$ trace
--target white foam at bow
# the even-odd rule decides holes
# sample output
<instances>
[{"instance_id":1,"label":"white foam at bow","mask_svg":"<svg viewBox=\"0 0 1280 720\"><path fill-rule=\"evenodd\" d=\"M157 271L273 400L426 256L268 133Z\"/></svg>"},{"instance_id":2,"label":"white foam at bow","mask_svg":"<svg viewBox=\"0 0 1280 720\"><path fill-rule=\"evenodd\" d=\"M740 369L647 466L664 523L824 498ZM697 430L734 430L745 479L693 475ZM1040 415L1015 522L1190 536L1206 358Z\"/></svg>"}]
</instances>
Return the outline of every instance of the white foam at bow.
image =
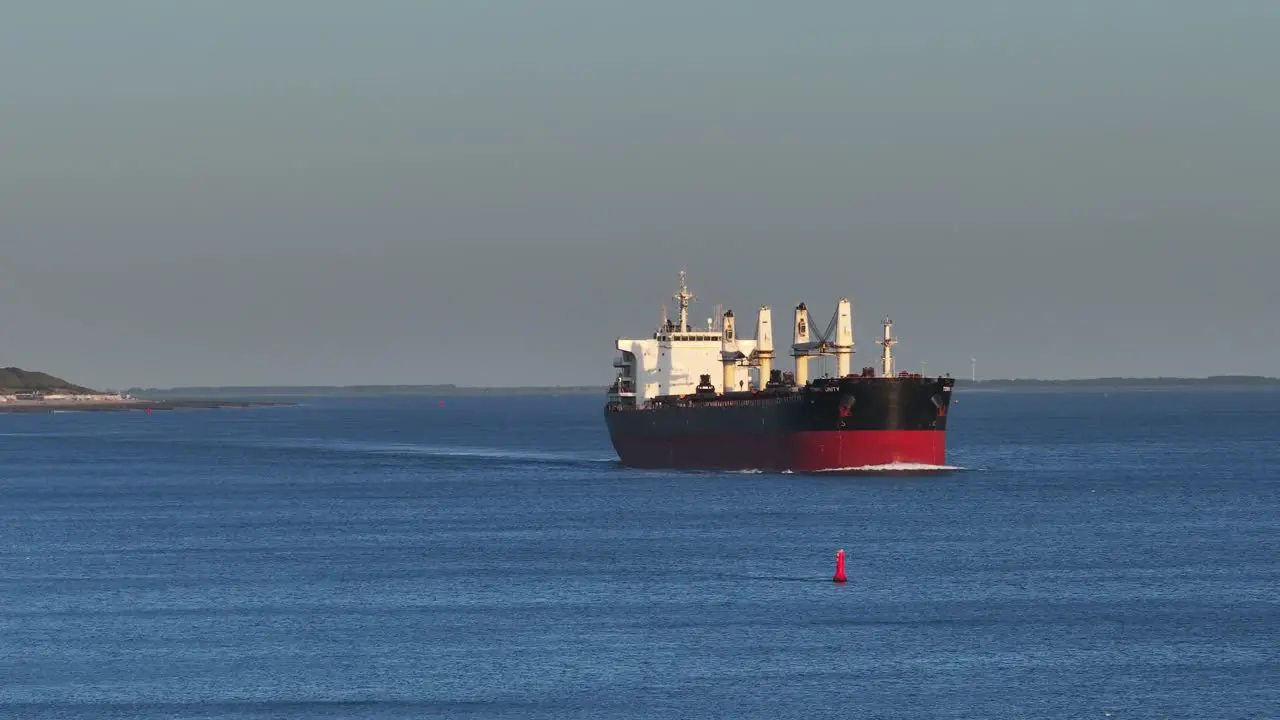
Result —
<instances>
[{"instance_id":1,"label":"white foam at bow","mask_svg":"<svg viewBox=\"0 0 1280 720\"><path fill-rule=\"evenodd\" d=\"M824 469L816 472L923 472L932 471L948 471L965 470L962 466L938 465L919 463L895 462L895 463Z\"/></svg>"}]
</instances>

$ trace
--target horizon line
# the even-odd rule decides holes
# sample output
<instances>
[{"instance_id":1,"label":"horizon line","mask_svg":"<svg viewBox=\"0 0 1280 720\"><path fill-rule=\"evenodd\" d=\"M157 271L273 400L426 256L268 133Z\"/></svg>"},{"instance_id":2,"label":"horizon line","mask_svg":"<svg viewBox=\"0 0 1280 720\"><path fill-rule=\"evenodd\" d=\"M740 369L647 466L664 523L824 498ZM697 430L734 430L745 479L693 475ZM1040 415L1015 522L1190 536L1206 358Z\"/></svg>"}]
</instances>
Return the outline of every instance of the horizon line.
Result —
<instances>
[{"instance_id":1,"label":"horizon line","mask_svg":"<svg viewBox=\"0 0 1280 720\"><path fill-rule=\"evenodd\" d=\"M465 385L454 383L362 383L328 384L224 384L176 385L166 387L148 386L132 386L121 389L153 391L201 390L282 389L376 390L401 388L406 389L475 390L522 390L543 389L550 390L608 388L609 382L595 384L527 385ZM1265 382L1280 382L1280 377L1244 374L1193 376L1168 375L1148 376L1100 376L1080 378L1047 378L1023 377L976 379L954 377L957 384L1014 383L1162 382L1235 382L1242 381Z\"/></svg>"}]
</instances>

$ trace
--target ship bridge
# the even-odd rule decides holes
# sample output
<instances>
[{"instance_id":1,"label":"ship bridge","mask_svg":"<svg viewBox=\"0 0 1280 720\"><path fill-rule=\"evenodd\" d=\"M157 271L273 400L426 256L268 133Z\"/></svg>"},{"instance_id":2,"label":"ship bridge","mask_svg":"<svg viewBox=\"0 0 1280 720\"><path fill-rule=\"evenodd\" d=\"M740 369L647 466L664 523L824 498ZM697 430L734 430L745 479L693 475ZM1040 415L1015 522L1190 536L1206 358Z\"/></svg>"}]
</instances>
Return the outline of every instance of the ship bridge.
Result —
<instances>
[{"instance_id":1,"label":"ship bridge","mask_svg":"<svg viewBox=\"0 0 1280 720\"><path fill-rule=\"evenodd\" d=\"M705 374L723 380L714 383L717 392L725 392L723 368L725 363L722 353L727 344L735 347L734 351L743 357L732 360L734 365L758 368L757 351L758 340L737 339L731 325L724 323L724 316L708 318L706 327L693 327L689 320L691 301L697 297L689 290L685 272L681 270L679 287L673 297L678 303L678 318L668 318L665 305L661 322L649 338L618 338L616 345L619 355L612 365L620 371L609 393L612 399L641 403L658 396L692 394L698 385L700 376ZM760 372L735 374L732 390L745 390L762 387L768 379L767 368L761 377ZM761 309L767 327L769 309ZM771 338L768 344L772 355Z\"/></svg>"}]
</instances>

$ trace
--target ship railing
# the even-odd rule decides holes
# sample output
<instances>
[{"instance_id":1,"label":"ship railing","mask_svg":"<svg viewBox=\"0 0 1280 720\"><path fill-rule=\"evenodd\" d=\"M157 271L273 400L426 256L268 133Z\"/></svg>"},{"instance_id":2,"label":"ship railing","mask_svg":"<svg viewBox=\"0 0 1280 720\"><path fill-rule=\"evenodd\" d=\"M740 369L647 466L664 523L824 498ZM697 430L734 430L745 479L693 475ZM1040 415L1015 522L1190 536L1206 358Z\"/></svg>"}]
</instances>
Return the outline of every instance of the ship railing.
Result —
<instances>
[{"instance_id":1,"label":"ship railing","mask_svg":"<svg viewBox=\"0 0 1280 720\"><path fill-rule=\"evenodd\" d=\"M692 395L678 396L671 396L647 400L643 403L628 407L616 408L622 410L694 409L699 408L735 408L770 405L783 401L801 401L801 395L780 396L776 395L756 395L734 398L698 398Z\"/></svg>"}]
</instances>

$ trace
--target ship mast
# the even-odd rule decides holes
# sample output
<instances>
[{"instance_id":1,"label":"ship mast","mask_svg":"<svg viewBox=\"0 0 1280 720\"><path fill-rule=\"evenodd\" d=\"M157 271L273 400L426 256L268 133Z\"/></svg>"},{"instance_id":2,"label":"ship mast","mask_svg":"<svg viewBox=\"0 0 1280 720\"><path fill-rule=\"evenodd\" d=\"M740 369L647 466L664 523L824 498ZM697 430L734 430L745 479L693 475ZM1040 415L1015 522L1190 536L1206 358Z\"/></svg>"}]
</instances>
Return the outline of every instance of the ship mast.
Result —
<instances>
[{"instance_id":1,"label":"ship mast","mask_svg":"<svg viewBox=\"0 0 1280 720\"><path fill-rule=\"evenodd\" d=\"M882 376L887 377L893 377L893 367L892 346L898 342L897 338L892 337L892 321L886 316L883 322L883 338L876 341L876 343L882 346Z\"/></svg>"},{"instance_id":2,"label":"ship mast","mask_svg":"<svg viewBox=\"0 0 1280 720\"><path fill-rule=\"evenodd\" d=\"M690 301L697 298L694 294L689 291L686 282L686 272L682 269L679 274L680 278L680 286L678 291L673 296L679 303L679 332L689 332L690 330L688 323L688 310Z\"/></svg>"}]
</instances>

